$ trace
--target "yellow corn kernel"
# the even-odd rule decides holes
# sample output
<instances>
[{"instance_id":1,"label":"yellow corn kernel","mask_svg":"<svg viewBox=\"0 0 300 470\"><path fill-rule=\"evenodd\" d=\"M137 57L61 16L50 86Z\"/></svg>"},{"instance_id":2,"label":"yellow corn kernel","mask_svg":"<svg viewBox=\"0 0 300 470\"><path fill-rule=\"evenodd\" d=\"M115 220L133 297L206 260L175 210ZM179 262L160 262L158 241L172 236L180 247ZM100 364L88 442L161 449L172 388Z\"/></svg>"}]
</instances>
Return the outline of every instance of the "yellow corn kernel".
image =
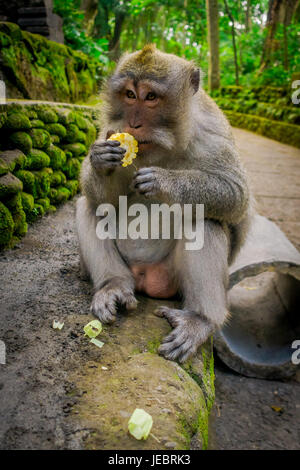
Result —
<instances>
[{"instance_id":1,"label":"yellow corn kernel","mask_svg":"<svg viewBox=\"0 0 300 470\"><path fill-rule=\"evenodd\" d=\"M122 160L122 166L125 167L131 164L136 157L136 153L138 152L138 144L135 138L131 135L127 133L115 133L109 137L109 140L116 140L120 142L120 146L126 149L126 152Z\"/></svg>"}]
</instances>

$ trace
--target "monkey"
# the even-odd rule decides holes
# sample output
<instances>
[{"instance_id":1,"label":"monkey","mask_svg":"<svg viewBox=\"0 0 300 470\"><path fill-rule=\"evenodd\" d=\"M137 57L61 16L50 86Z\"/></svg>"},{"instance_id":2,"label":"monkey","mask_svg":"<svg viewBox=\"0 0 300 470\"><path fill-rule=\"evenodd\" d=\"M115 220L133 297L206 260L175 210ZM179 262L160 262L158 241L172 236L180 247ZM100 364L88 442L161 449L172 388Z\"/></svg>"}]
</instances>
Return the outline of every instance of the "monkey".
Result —
<instances>
[{"instance_id":1,"label":"monkey","mask_svg":"<svg viewBox=\"0 0 300 470\"><path fill-rule=\"evenodd\" d=\"M80 181L83 195L77 200L76 219L82 272L91 278L94 288L91 310L103 323L114 323L119 305L130 311L137 308L136 292L142 292L149 296L162 299L179 295L182 303L180 309L161 306L153 313L167 319L173 329L160 345L159 354L170 360L185 361L197 352L198 348L229 319L227 299L229 267L242 245L248 230L251 213L251 197L246 175L236 149L230 125L222 112L201 86L200 69L192 62L161 51L151 44L139 51L124 54L119 61L113 74L107 81L103 93L102 125L99 135L82 165ZM96 235L96 208L103 202L110 203L118 210L119 195L127 196L129 205L138 202L150 205L154 203L204 204L204 245L200 250L189 251L185 249L185 239L134 240L108 239L100 240ZM118 141L108 139L113 132L128 132L138 141L139 151L135 160L136 170L131 166L124 169L121 162L125 152Z\"/></svg>"}]
</instances>

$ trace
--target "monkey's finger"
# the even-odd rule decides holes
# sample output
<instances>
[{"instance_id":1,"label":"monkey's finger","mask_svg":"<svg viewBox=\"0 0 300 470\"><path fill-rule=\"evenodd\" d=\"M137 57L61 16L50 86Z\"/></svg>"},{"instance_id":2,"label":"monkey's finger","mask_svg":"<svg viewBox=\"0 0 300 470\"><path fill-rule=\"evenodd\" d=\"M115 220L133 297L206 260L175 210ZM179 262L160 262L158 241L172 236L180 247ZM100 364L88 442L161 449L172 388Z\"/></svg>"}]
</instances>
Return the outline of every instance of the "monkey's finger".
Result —
<instances>
[{"instance_id":1,"label":"monkey's finger","mask_svg":"<svg viewBox=\"0 0 300 470\"><path fill-rule=\"evenodd\" d=\"M152 181L147 183L143 183L135 185L135 188L142 194L152 191L154 190Z\"/></svg>"},{"instance_id":2,"label":"monkey's finger","mask_svg":"<svg viewBox=\"0 0 300 470\"><path fill-rule=\"evenodd\" d=\"M104 140L102 141L94 142L93 147L98 147L109 146L116 147L120 146L120 142L119 141L111 140Z\"/></svg>"},{"instance_id":3,"label":"monkey's finger","mask_svg":"<svg viewBox=\"0 0 300 470\"><path fill-rule=\"evenodd\" d=\"M134 179L134 185L137 186L139 184L154 181L155 179L155 177L153 173L147 173L149 174L141 175L136 175Z\"/></svg>"},{"instance_id":4,"label":"monkey's finger","mask_svg":"<svg viewBox=\"0 0 300 470\"><path fill-rule=\"evenodd\" d=\"M121 160L123 157L123 155L109 152L110 153L105 153L101 154L98 158L104 161L121 161Z\"/></svg>"},{"instance_id":5,"label":"monkey's finger","mask_svg":"<svg viewBox=\"0 0 300 470\"><path fill-rule=\"evenodd\" d=\"M168 321L172 327L176 327L178 324L178 310L162 306L162 307L157 308L154 312L154 313L156 316L165 317Z\"/></svg>"},{"instance_id":6,"label":"monkey's finger","mask_svg":"<svg viewBox=\"0 0 300 470\"><path fill-rule=\"evenodd\" d=\"M91 153L94 155L98 156L99 155L100 156L107 153L112 153L123 157L126 152L126 149L120 147L114 148L116 147L107 146L103 146L101 147L96 148L98 147L93 148Z\"/></svg>"},{"instance_id":7,"label":"monkey's finger","mask_svg":"<svg viewBox=\"0 0 300 470\"><path fill-rule=\"evenodd\" d=\"M145 167L140 169L136 172L136 176L138 175L142 175L148 173L154 173L155 171L155 167Z\"/></svg>"}]
</instances>

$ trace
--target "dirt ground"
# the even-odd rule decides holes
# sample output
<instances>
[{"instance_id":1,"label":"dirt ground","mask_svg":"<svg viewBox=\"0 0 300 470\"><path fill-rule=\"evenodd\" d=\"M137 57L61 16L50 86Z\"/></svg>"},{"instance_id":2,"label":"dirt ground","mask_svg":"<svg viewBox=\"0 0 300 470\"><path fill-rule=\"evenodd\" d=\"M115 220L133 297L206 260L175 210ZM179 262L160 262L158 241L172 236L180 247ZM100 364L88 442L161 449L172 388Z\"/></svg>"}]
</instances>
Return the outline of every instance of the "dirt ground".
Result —
<instances>
[{"instance_id":1,"label":"dirt ground","mask_svg":"<svg viewBox=\"0 0 300 470\"><path fill-rule=\"evenodd\" d=\"M56 214L45 217L31 227L27 235L17 247L0 255L0 281L1 315L0 338L7 345L6 365L0 364L0 449L79 449L91 430L74 426L70 416L70 411L76 399L70 392L73 385L68 378L68 373L88 360L93 361L93 352L86 347L81 333L83 321L89 313L91 286L79 278L77 242L74 227L74 214L75 200L60 208ZM225 449L300 449L299 428L300 418L300 384L295 380L284 383L246 378L234 373L216 360L216 400L212 419L210 448ZM299 187L300 157L299 150L241 130L235 130L236 139L249 174L252 186L257 197L260 212L278 222L291 240L297 245L299 241ZM53 318L66 321L63 334L51 328Z\"/></svg>"}]
</instances>

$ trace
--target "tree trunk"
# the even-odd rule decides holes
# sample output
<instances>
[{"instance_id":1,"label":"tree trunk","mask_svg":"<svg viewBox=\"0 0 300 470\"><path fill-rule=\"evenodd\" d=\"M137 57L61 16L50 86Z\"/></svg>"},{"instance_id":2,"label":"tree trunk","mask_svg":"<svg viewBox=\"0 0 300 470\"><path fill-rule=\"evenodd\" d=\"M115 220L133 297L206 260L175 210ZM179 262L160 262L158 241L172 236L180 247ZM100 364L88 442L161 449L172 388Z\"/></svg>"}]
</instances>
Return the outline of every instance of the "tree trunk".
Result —
<instances>
[{"instance_id":1,"label":"tree trunk","mask_svg":"<svg viewBox=\"0 0 300 470\"><path fill-rule=\"evenodd\" d=\"M232 24L231 28L232 34L232 39L234 56L235 72L235 81L236 85L239 85L239 69L237 56L236 37L235 28L234 19L230 11L226 0L224 0L225 8L229 18Z\"/></svg>"},{"instance_id":2,"label":"tree trunk","mask_svg":"<svg viewBox=\"0 0 300 470\"><path fill-rule=\"evenodd\" d=\"M259 73L263 72L267 68L269 67L272 62L272 57L276 48L281 47L277 40L276 42L275 36L278 24L283 24L284 28L283 54L284 58L284 66L288 69L287 40L287 26L291 23L293 15L297 8L300 0L269 0L269 5L266 25L267 33L263 49Z\"/></svg>"},{"instance_id":3,"label":"tree trunk","mask_svg":"<svg viewBox=\"0 0 300 470\"><path fill-rule=\"evenodd\" d=\"M219 19L218 0L206 0L207 24L207 29L209 52L209 60L208 79L208 83L209 91L215 90L219 88L220 84L219 57Z\"/></svg>"},{"instance_id":4,"label":"tree trunk","mask_svg":"<svg viewBox=\"0 0 300 470\"><path fill-rule=\"evenodd\" d=\"M245 28L246 32L249 32L251 28L251 0L247 0L246 8L245 21Z\"/></svg>"},{"instance_id":5,"label":"tree trunk","mask_svg":"<svg viewBox=\"0 0 300 470\"><path fill-rule=\"evenodd\" d=\"M121 12L123 13L116 13L115 20L115 24L113 36L110 42L109 43L109 48L110 54L113 59L118 59L120 55L120 38L124 21L126 17L125 13Z\"/></svg>"},{"instance_id":6,"label":"tree trunk","mask_svg":"<svg viewBox=\"0 0 300 470\"><path fill-rule=\"evenodd\" d=\"M80 9L84 11L84 27L87 35L92 35L93 30L94 26L95 17L96 17L98 10L98 0L82 0L81 2Z\"/></svg>"}]
</instances>

